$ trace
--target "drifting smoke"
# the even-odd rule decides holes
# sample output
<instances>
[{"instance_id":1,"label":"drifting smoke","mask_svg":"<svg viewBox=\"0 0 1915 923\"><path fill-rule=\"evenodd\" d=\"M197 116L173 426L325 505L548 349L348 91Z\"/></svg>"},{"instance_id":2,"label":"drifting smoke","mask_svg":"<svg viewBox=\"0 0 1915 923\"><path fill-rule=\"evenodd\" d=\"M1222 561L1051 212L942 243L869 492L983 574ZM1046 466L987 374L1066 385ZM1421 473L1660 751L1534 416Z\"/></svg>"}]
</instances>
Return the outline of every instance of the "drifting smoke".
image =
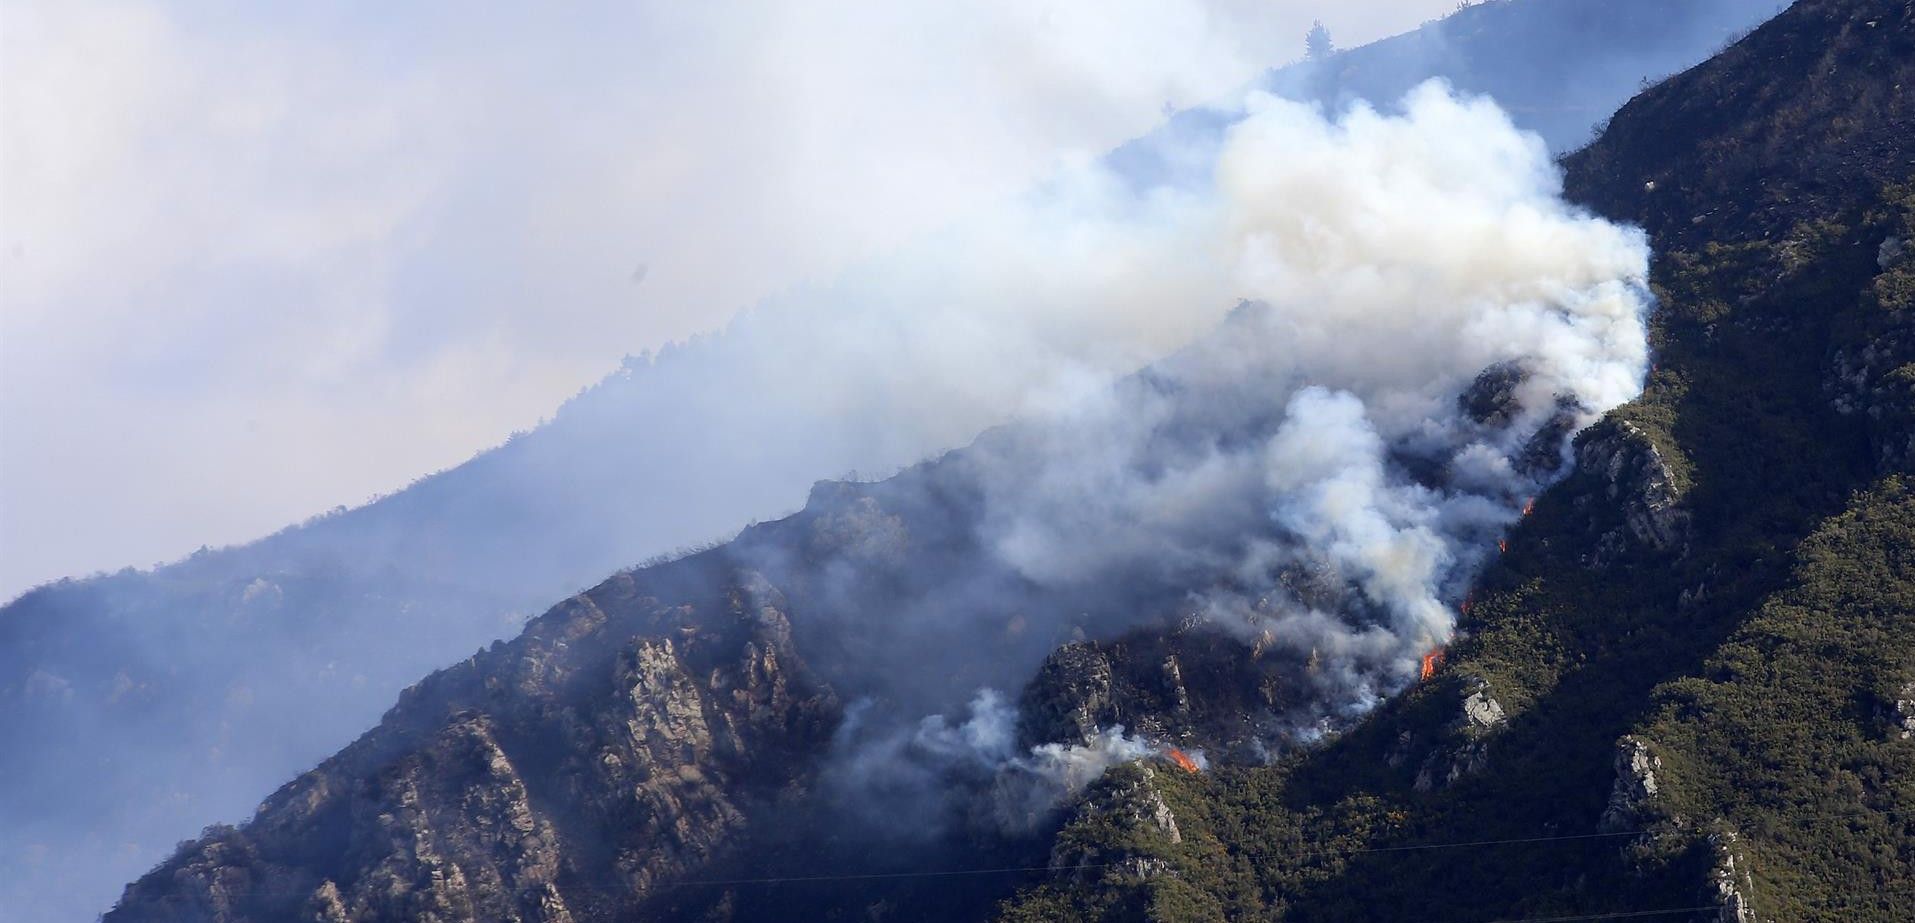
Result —
<instances>
[{"instance_id":1,"label":"drifting smoke","mask_svg":"<svg viewBox=\"0 0 1915 923\"><path fill-rule=\"evenodd\" d=\"M854 793L865 810L895 816L902 806L914 818L915 834L942 828L920 816L923 804L937 805L965 816L942 818L958 825L1016 833L1030 832L1051 815L1057 805L1098 779L1109 767L1153 756L1183 756L1194 770L1206 766L1202 750L1186 755L1125 732L1123 727L1102 728L1081 744L1049 743L1019 749L1018 711L995 689L978 690L962 722L954 723L942 714L925 717L913 727L887 729L866 722L870 702L855 704L838 734L839 749L857 754L845 772L828 777L842 795Z\"/></svg>"},{"instance_id":2,"label":"drifting smoke","mask_svg":"<svg viewBox=\"0 0 1915 923\"><path fill-rule=\"evenodd\" d=\"M1476 361L1462 351L1524 356L1535 344L1492 345L1518 329L1463 307L1524 302L1472 273L1590 292L1589 280L1634 278L1637 243L1564 213L1549 164L1498 120L1424 104L1400 119L1324 119L1263 101L1220 151L1245 109L1235 97L1189 112L1035 196L843 276L771 299L719 332L634 360L531 434L369 507L160 571L56 587L5 612L0 717L15 748L0 770L0 902L33 919L80 917L210 819L238 820L272 788L364 730L417 677L516 629L525 615L632 562L792 508L819 477L901 468L1015 416L1061 420L1052 436L1025 435L990 484L987 535L1004 560L1041 587L1112 583L1107 600L1136 600L1112 575L1132 563L1201 590L1191 603L1264 645L1319 654L1322 700L1297 709L1292 738L1344 720L1399 683L1420 625L1440 639L1456 583L1494 544L1460 527L1469 507L1496 532L1508 516L1496 486L1548 476L1495 471L1498 448L1434 477L1444 438L1408 438L1380 383L1438 398L1437 419ZM129 87L161 104L84 109L138 114L122 141L252 130L221 113L276 113L269 143L349 124L347 157L402 169L326 171L336 195L241 168L239 177L178 145L133 143L102 178L97 157L45 157L68 182L32 183L62 228L106 227L126 258L103 261L62 234L28 235L17 267L71 265L93 302L133 312L110 328L140 342L212 343L244 371L320 343L322 381L337 378L339 350L381 342L363 296L366 242L446 162L444 140L496 152L443 177L478 194L435 197L402 237L428 246L401 262L399 344L452 335L423 395L370 424L331 388L301 388L242 432L244 445L395 444L391 433L529 419L549 406L555 343L633 343L659 314L690 330L808 265L834 265L1005 194L1003 153L1049 156L1058 119L1005 123L1001 95L958 84L871 81L871 61L822 40L829 80L774 81L870 124L873 86L905 114L889 144L779 114L780 95L665 93L683 117L658 117L630 79L599 79L610 99L550 105L575 87L515 86L518 73L578 78L579 47L540 25L461 19L519 51L569 65L461 76L502 142L469 144L432 83L407 80L396 95L329 78L351 56L266 53L267 79L222 81L177 63L214 58L113 28L120 81L13 80L10 88ZM1445 74L1499 99L1564 152L1652 77L1685 69L1770 11L1747 0L1528 0L1475 6L1441 26L1258 81L1279 94L1320 100L1393 99L1422 77ZM899 711L956 713L979 686L1014 690L1076 623L1031 605L1016 650L980 657L978 612L1009 613L1002 586L972 587L934 617L871 631L867 675L899 632L918 632L943 672L916 668L877 694L895 704L905 683L936 686L940 701ZM1306 385L1355 396L1385 452L1359 483L1320 478L1277 490L1265 448ZM267 233L235 236L247 273L208 257L213 289L152 287L155 256L216 241L140 233L140 215L179 214L190 231L209 210L203 183ZM1212 331L1241 296L1266 302L1227 327L1204 361L1246 383L1203 406L1140 387L1112 393L1110 380ZM1154 111L1164 95L1094 34L1058 22L1073 74L1084 61ZM287 268L354 320L257 326L257 305L286 295ZM251 465L268 478L217 478L217 491L331 482L342 457L297 450L299 464ZM242 431L218 424L181 440L176 413L135 413L98 433L180 446ZM358 201L341 261L282 246L280 206L318 215L295 230L332 235ZM703 172L664 191L663 209L628 207L648 164L674 171L690 150ZM748 89L806 59L764 59L754 31L740 61L702 56ZM1546 405L1560 357L1521 366L1524 407ZM1119 633L1146 605L1089 606L1088 635ZM1358 490L1372 495L1343 526L1310 512ZM498 389L502 418L430 408L471 407L474 382ZM599 29L622 67L634 35L677 36L673 29ZM712 195L778 221L714 225ZM100 362L59 361L67 380L113 384ZM989 82L1004 78L1001 56L957 54ZM1484 322L1476 333L1434 320L1411 332L1420 310ZM390 127L412 125L429 140L392 154ZM1017 84L1085 88L1045 67ZM190 504L146 519L183 522L220 505ZM155 58L190 87L138 79ZM341 118L345 98L374 100L376 118ZM1295 334L1250 337L1259 310ZM52 122L113 127L113 118L75 120L62 95ZM662 148L596 130L665 131ZM1567 344L1629 343L1627 317L1613 337L1572 335ZM301 169L321 161L239 156L246 164ZM1188 388L1207 379L1188 367L1152 380ZM362 390L388 405L394 379L373 375ZM202 307L191 319L149 309L154 300ZM952 100L981 117L969 133L947 114ZM789 170L752 170L751 152L768 150ZM919 186L925 158L956 172ZM235 106L190 104L236 86ZM796 125L804 150L767 142ZM1577 422L1614 401L1598 395L1572 414ZM1363 559L1364 547L1435 555ZM635 289L624 274L642 257L648 277ZM1309 534L1341 550L1304 555ZM339 145L291 145L323 160ZM106 138L54 130L49 143ZM1202 436L1249 420L1237 437Z\"/></svg>"},{"instance_id":3,"label":"drifting smoke","mask_svg":"<svg viewBox=\"0 0 1915 923\"><path fill-rule=\"evenodd\" d=\"M1268 358L1308 385L1289 395L1283 423L1263 451L1269 511L1286 542L1261 546L1245 566L1265 570L1311 558L1354 583L1363 599L1387 611L1401 675L1407 676L1417 655L1450 637L1453 607L1488 554L1489 539L1519 518L1526 498L1559 475L1572 433L1638 393L1648 357L1645 329L1648 248L1644 236L1572 210L1560 201L1556 170L1538 141L1520 134L1487 102L1460 103L1428 84L1411 95L1404 119L1383 119L1360 109L1336 128L1278 103L1226 152L1224 184L1244 204L1238 226L1248 228L1245 269L1252 296L1268 299L1278 350ZM1303 170L1257 170L1258 159L1293 155L1300 146L1307 164ZM1483 416L1473 416L1464 389L1487 385L1507 392L1470 395L1498 402Z\"/></svg>"},{"instance_id":4,"label":"drifting smoke","mask_svg":"<svg viewBox=\"0 0 1915 923\"><path fill-rule=\"evenodd\" d=\"M693 529L787 508L818 476L906 465L1014 416L1027 420L960 453L977 534L997 572L897 606L815 606L793 624L808 654L840 645L834 680L881 703L837 752L841 778L873 780L854 796L914 824L913 802L970 823L1017 829L1097 770L1147 742L1111 729L1089 741L1037 741L1001 734L960 758L934 732L967 727L976 715L924 725L924 715L959 714L978 688L1017 689L1072 630L1105 639L1159 615L1166 593L1266 648L1316 654L1317 666L1274 748L1348 720L1412 677L1418 654L1449 636L1449 612L1521 502L1552 477L1571 430L1634 393L1642 370L1643 240L1564 206L1548 153L1489 104L1428 85L1386 115L1360 107L1330 118L1312 107L1258 96L1230 132L1181 145L1176 176L1145 186L1099 163L1070 171L1036 195L820 286L762 304L723 332L642 362L578 398L549 427L381 504L243 553L188 566L208 595L169 597L133 577L16 625L98 624L79 636L126 646L87 676L60 668L80 704L16 711L36 782L8 803L11 856L100 854L128 842L112 865L53 860L115 885L207 819L234 816L283 778L372 721L405 681L490 639L499 629L472 614L525 611ZM1508 369L1485 414L1466 412L1456 400L1487 369ZM981 616L1016 613L1025 627L981 654ZM136 791L105 820L74 823L103 790ZM902 568L916 575L989 566L932 559L908 548ZM101 739L140 749L136 764L92 759ZM172 719L116 702L125 683ZM107 767L83 785L72 767Z\"/></svg>"},{"instance_id":5,"label":"drifting smoke","mask_svg":"<svg viewBox=\"0 0 1915 923\"><path fill-rule=\"evenodd\" d=\"M1098 586L1183 588L1193 609L1246 640L1311 656L1313 693L1289 719L1292 744L1356 716L1418 676L1423 655L1448 641L1468 586L1532 496L1564 473L1572 434L1638 392L1646 364L1646 239L1566 205L1548 151L1487 100L1458 98L1439 82L1412 91L1396 116L1359 106L1332 118L1309 106L1266 97L1253 100L1248 117L1229 132L1216 162L1214 191L1178 204L1174 233L1153 229L1184 260L1159 281L1213 268L1221 272L1153 305L1165 314L1224 290L1246 299L1214 332L1116 387L1087 390L1032 423L975 444L961 461L983 492L980 532L992 554L1030 584L1052 591ZM998 819L1027 817L1112 761L1147 753L1150 745L1109 730L1082 747L1017 749L1014 717L996 693L982 693L961 724L933 715L912 728L841 740L868 787L937 791L956 778L992 776ZM1094 631L1113 635L1140 619L1134 611L1100 619ZM1012 787L1019 810L1004 812L1003 779L1044 780Z\"/></svg>"},{"instance_id":6,"label":"drifting smoke","mask_svg":"<svg viewBox=\"0 0 1915 923\"><path fill-rule=\"evenodd\" d=\"M1569 435L1638 392L1646 363L1646 240L1564 204L1548 152L1486 100L1463 100L1432 82L1410 94L1399 117L1358 106L1332 122L1311 107L1265 97L1230 135L1217 168L1218 207L1237 292L1254 301L1227 324L1220 342L1205 342L1153 371L1153 387L1123 389L1081 406L1040 454L1038 472L992 482L998 551L1034 580L1068 582L1141 565L1210 566L1263 597L1286 568L1323 569L1381 614L1388 638L1341 630L1293 593L1243 606L1248 596L1211 598L1214 613L1230 612L1246 628L1336 645L1352 656L1394 656L1405 674L1416 655L1449 639L1456 602L1502 531L1520 516L1526 499L1561 473Z\"/></svg>"}]
</instances>

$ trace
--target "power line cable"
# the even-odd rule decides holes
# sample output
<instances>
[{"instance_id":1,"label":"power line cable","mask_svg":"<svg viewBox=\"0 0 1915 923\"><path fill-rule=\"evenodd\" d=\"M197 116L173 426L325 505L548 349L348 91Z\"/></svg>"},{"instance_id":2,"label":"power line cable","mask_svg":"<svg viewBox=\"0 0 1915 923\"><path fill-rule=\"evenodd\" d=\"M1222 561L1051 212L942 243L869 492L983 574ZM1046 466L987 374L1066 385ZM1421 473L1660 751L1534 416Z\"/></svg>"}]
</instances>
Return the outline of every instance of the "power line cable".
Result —
<instances>
[{"instance_id":1,"label":"power line cable","mask_svg":"<svg viewBox=\"0 0 1915 923\"><path fill-rule=\"evenodd\" d=\"M919 878L940 878L1046 872L1066 872L1117 867L1127 862L1102 862L1052 866L1012 866L960 869L716 879L690 879L661 883L659 887L802 883ZM1655 831L1631 830L1499 839L1349 848L1323 847L1286 852L1246 853L1230 854L1229 858L1251 861L1270 859L1400 853L1441 849L1481 848L1509 845L1524 845L1571 841L1583 841L1652 835ZM1885 810L1866 810L1819 816L1824 820L1889 813ZM1598 919L1602 917L1572 917L1565 920Z\"/></svg>"},{"instance_id":2,"label":"power line cable","mask_svg":"<svg viewBox=\"0 0 1915 923\"><path fill-rule=\"evenodd\" d=\"M1125 862L1100 862L1052 866L1012 866L966 869L906 871L899 872L719 879L693 879L669 883L665 886L767 884L931 877L951 877L1034 872L1065 872L1116 867ZM1637 836L1647 831L1632 830L1581 834L1379 847L1322 848L1292 852L1234 854L1232 858L1254 861L1265 859L1325 855L1351 855L1456 848L1467 848Z\"/></svg>"},{"instance_id":3,"label":"power line cable","mask_svg":"<svg viewBox=\"0 0 1915 923\"><path fill-rule=\"evenodd\" d=\"M1661 916L1689 913L1720 911L1721 907L1717 905L1702 906L1568 916L1516 918L1493 921L1491 923L1576 923L1576 921L1588 921Z\"/></svg>"}]
</instances>

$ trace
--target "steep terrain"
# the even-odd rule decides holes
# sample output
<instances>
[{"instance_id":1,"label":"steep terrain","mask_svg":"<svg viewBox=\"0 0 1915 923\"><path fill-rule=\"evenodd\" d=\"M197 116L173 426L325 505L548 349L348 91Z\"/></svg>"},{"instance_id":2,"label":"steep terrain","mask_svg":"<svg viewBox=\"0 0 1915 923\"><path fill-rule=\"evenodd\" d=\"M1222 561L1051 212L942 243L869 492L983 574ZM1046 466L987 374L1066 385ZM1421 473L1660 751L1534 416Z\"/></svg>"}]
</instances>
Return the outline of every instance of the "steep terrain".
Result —
<instances>
[{"instance_id":1,"label":"steep terrain","mask_svg":"<svg viewBox=\"0 0 1915 923\"><path fill-rule=\"evenodd\" d=\"M205 551L166 567L65 581L34 590L0 610L0 738L33 744L0 749L0 919L75 918L95 911L117 886L209 819L239 816L273 785L365 730L405 684L519 628L546 604L646 555L724 534L749 518L791 508L811 481L856 466L884 466L943 446L894 446L881 418L833 421L831 432L775 400L787 382L758 381L753 407L730 406L706 379L715 343L705 342L632 365L560 410L554 421L462 466L356 510L338 512L244 547ZM1510 103L1518 121L1566 148L1635 91L1639 81L1699 59L1773 8L1767 0L1516 1L1479 4L1409 35L1348 52L1325 63L1271 72L1259 84L1277 92L1332 102L1394 98L1425 76L1441 75ZM1200 110L1113 155L1113 163L1141 183L1156 181L1190 138L1218 132L1232 114Z\"/></svg>"},{"instance_id":2,"label":"steep terrain","mask_svg":"<svg viewBox=\"0 0 1915 923\"><path fill-rule=\"evenodd\" d=\"M1915 669L1915 561L1910 561L1909 376L1915 201L1915 6L1884 0L1806 0L1718 57L1649 91L1621 110L1599 142L1568 160L1570 192L1605 213L1648 227L1658 248L1657 369L1644 396L1580 438L1578 474L1545 494L1474 594L1464 632L1435 678L1324 748L1265 768L1227 768L1204 777L1115 773L1059 836L1058 865L1096 855L1097 869L1063 870L1004 909L1006 919L1522 919L1646 913L1707 920L1906 920L1915 904L1915 746L1908 729Z\"/></svg>"},{"instance_id":3,"label":"steep terrain","mask_svg":"<svg viewBox=\"0 0 1915 923\"><path fill-rule=\"evenodd\" d=\"M995 430L971 447L877 484L821 483L799 515L750 528L722 547L618 575L529 623L527 631L409 689L376 730L272 796L245 828L214 828L131 888L111 919L609 919L628 912L754 916L791 911L793 897L679 885L777 867L794 878L873 860L872 843L889 843L881 863L907 869L997 854L1035 863L1053 803L1102 768L1092 750L1111 720L1128 720L1157 740L1207 739L1214 748L1248 747L1285 713L1322 711L1297 655L1278 650L1254 658L1251 645L1204 628L1185 600L1186 573L1170 567L1058 587L1035 584L984 547L985 487L1009 468L1036 472L1053 445L1041 427ZM1003 727L1011 751L1051 742L1094 767L1075 781L1034 765L1022 777L925 753L922 764L899 757L926 749L920 714L958 713L980 688L1016 689L1031 677L1021 728ZM1000 888L923 888L906 881L801 896L816 913L895 904L900 918L976 919ZM1176 367L1209 368L1241 334L1231 330L1126 387L1144 393L1167 387ZM1165 428L1168 452L1197 427L1244 436L1242 418L1176 420ZM1099 704L1080 710L1082 659L1105 668ZM1246 306L1235 323L1257 323L1260 312ZM1100 645L1072 639L1124 637L1135 639ZM1204 680L1182 684L1179 663ZM1217 683L1220 668L1235 672L1236 684Z\"/></svg>"}]
</instances>

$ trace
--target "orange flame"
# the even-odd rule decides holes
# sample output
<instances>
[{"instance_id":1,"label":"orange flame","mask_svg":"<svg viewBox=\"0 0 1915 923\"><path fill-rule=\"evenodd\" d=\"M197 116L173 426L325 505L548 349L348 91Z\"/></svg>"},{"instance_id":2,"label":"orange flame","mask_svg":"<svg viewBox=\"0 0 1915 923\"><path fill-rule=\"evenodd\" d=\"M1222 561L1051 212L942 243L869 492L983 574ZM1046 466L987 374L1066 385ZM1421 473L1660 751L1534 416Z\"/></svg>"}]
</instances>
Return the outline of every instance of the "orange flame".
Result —
<instances>
[{"instance_id":1,"label":"orange flame","mask_svg":"<svg viewBox=\"0 0 1915 923\"><path fill-rule=\"evenodd\" d=\"M1460 607L1461 614L1465 616L1469 615L1473 607L1473 593L1465 597Z\"/></svg>"},{"instance_id":2,"label":"orange flame","mask_svg":"<svg viewBox=\"0 0 1915 923\"><path fill-rule=\"evenodd\" d=\"M1431 650L1422 657L1420 671L1420 681L1427 681L1433 678L1438 668L1444 661L1445 653L1443 649L1439 647Z\"/></svg>"},{"instance_id":3,"label":"orange flame","mask_svg":"<svg viewBox=\"0 0 1915 923\"><path fill-rule=\"evenodd\" d=\"M1503 553L1507 553L1507 540L1499 540L1498 543L1499 552Z\"/></svg>"},{"instance_id":4,"label":"orange flame","mask_svg":"<svg viewBox=\"0 0 1915 923\"><path fill-rule=\"evenodd\" d=\"M1534 498L1530 498L1526 500L1522 510L1522 515L1526 517L1533 513L1535 504Z\"/></svg>"},{"instance_id":5,"label":"orange flame","mask_svg":"<svg viewBox=\"0 0 1915 923\"><path fill-rule=\"evenodd\" d=\"M1166 748L1165 756L1177 765L1189 773L1196 774L1200 772L1200 768L1189 756L1179 749L1175 748Z\"/></svg>"}]
</instances>

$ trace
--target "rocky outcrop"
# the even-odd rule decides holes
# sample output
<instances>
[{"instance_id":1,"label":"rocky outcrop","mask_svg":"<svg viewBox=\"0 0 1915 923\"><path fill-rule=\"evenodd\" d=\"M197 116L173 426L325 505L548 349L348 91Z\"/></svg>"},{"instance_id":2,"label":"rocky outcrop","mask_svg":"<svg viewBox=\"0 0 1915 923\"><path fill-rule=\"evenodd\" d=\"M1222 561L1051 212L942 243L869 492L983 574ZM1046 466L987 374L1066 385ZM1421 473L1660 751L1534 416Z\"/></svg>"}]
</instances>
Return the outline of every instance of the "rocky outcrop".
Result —
<instances>
[{"instance_id":1,"label":"rocky outcrop","mask_svg":"<svg viewBox=\"0 0 1915 923\"><path fill-rule=\"evenodd\" d=\"M1607 803L1599 823L1599 829L1604 832L1621 832L1641 826L1649 807L1660 794L1661 784L1657 774L1662 768L1661 761L1641 738L1630 735L1617 741L1614 760L1615 777Z\"/></svg>"},{"instance_id":2,"label":"rocky outcrop","mask_svg":"<svg viewBox=\"0 0 1915 923\"><path fill-rule=\"evenodd\" d=\"M1020 705L1021 737L1026 744L1088 742L1102 729L1120 725L1139 735L1171 741L1197 740L1221 755L1255 761L1294 729L1284 718L1308 700L1309 660L1282 652L1261 650L1198 620L1184 620L1170 627L1136 630L1110 642L1071 642L1053 652L1026 687Z\"/></svg>"},{"instance_id":3,"label":"rocky outcrop","mask_svg":"<svg viewBox=\"0 0 1915 923\"><path fill-rule=\"evenodd\" d=\"M1823 386L1833 408L1840 414L1858 417L1866 421L1879 470L1905 470L1915 458L1915 363L1915 328L1903 327L1880 331L1858 345L1835 350Z\"/></svg>"},{"instance_id":4,"label":"rocky outcrop","mask_svg":"<svg viewBox=\"0 0 1915 923\"><path fill-rule=\"evenodd\" d=\"M562 865L558 836L551 821L533 809L525 780L498 742L490 719L474 714L453 720L428 747L406 756L378 778L371 790L353 799L346 817L362 853L373 862L342 891L334 881L324 881L309 899L329 914L343 912L344 919L519 920L541 923L572 923L571 912L555 885Z\"/></svg>"},{"instance_id":5,"label":"rocky outcrop","mask_svg":"<svg viewBox=\"0 0 1915 923\"><path fill-rule=\"evenodd\" d=\"M1876 248L1876 265L1879 271L1868 294L1871 308L1868 325L1854 343L1834 349L1823 382L1823 389L1837 413L1861 419L1866 425L1880 472L1905 471L1915 460L1915 319L1911 319L1911 309L1915 307L1915 251L1901 235L1889 234Z\"/></svg>"},{"instance_id":6,"label":"rocky outcrop","mask_svg":"<svg viewBox=\"0 0 1915 923\"><path fill-rule=\"evenodd\" d=\"M1686 552L1690 537L1691 514L1681 507L1675 476L1659 448L1642 429L1630 421L1611 418L1591 427L1576 444L1577 479L1585 487L1576 500L1579 510L1594 521L1600 534L1585 562L1595 568L1607 568L1635 549L1678 556Z\"/></svg>"},{"instance_id":7,"label":"rocky outcrop","mask_svg":"<svg viewBox=\"0 0 1915 923\"><path fill-rule=\"evenodd\" d=\"M1154 781L1158 778L1154 768L1140 763L1113 770L1102 784L1095 786L1077 809L1077 821L1092 819L1130 835L1117 837L1139 845L1135 848L1113 851L1089 845L1068 836L1060 838L1050 855L1049 866L1053 873L1078 884L1113 877L1143 882L1167 873L1169 864L1150 851L1184 842L1176 818Z\"/></svg>"},{"instance_id":8,"label":"rocky outcrop","mask_svg":"<svg viewBox=\"0 0 1915 923\"><path fill-rule=\"evenodd\" d=\"M1426 753L1411 786L1417 791L1430 792L1451 786L1465 778L1485 771L1490 765L1491 734L1504 726L1508 720L1501 704L1494 697L1486 681L1479 677L1471 677L1463 684L1467 694L1462 698L1454 719L1444 726L1439 737L1440 742ZM1407 762L1416 746L1417 735L1403 731L1385 757L1386 763L1395 769Z\"/></svg>"},{"instance_id":9,"label":"rocky outcrop","mask_svg":"<svg viewBox=\"0 0 1915 923\"><path fill-rule=\"evenodd\" d=\"M1897 695L1890 701L1883 702L1878 710L1886 733L1891 738L1905 740L1915 738L1915 681L1902 686Z\"/></svg>"},{"instance_id":10,"label":"rocky outcrop","mask_svg":"<svg viewBox=\"0 0 1915 923\"><path fill-rule=\"evenodd\" d=\"M1497 728L1506 722L1507 718L1501 705L1491 694L1486 683L1479 682L1479 687L1464 699L1462 723L1466 729L1478 731L1488 731Z\"/></svg>"},{"instance_id":11,"label":"rocky outcrop","mask_svg":"<svg viewBox=\"0 0 1915 923\"><path fill-rule=\"evenodd\" d=\"M274 795L244 829L217 829L129 888L109 920L513 921L560 923L603 918L638 907L659 883L707 864L752 825L753 817L803 778L803 763L790 755L815 751L836 722L837 701L798 658L780 595L755 574L737 573L710 595L669 598L626 574L543 615L518 642L500 645L409 690L378 729Z\"/></svg>"},{"instance_id":12,"label":"rocky outcrop","mask_svg":"<svg viewBox=\"0 0 1915 923\"><path fill-rule=\"evenodd\" d=\"M1026 688L1021 709L1022 733L1026 740L1041 742L1087 742L1103 727L1119 723L1118 710L1113 694L1114 678L1109 658L1101 646L1086 641L1064 645L1047 658L1036 677Z\"/></svg>"},{"instance_id":13,"label":"rocky outcrop","mask_svg":"<svg viewBox=\"0 0 1915 923\"><path fill-rule=\"evenodd\" d=\"M1467 777L1484 771L1489 765L1488 745L1486 741L1477 740L1464 742L1452 747L1441 747L1431 752L1421 766L1413 783L1413 790L1420 792L1430 792L1449 787Z\"/></svg>"},{"instance_id":14,"label":"rocky outcrop","mask_svg":"<svg viewBox=\"0 0 1915 923\"><path fill-rule=\"evenodd\" d=\"M1745 859L1740 855L1739 838L1735 831L1724 828L1711 835L1707 841L1713 857L1713 861L1703 896L1704 902L1718 908L1710 919L1711 923L1758 923L1750 900L1755 888Z\"/></svg>"}]
</instances>

